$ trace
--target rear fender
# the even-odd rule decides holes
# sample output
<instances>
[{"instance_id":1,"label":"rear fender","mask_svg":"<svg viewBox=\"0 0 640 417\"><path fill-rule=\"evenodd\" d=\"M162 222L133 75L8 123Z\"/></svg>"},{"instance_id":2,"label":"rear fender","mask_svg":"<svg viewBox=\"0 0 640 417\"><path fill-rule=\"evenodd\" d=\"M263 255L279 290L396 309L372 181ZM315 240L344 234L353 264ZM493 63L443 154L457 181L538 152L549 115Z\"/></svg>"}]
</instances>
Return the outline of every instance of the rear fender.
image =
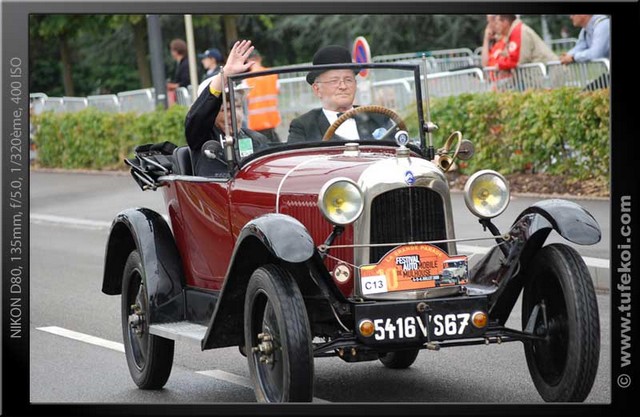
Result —
<instances>
[{"instance_id":1,"label":"rear fender","mask_svg":"<svg viewBox=\"0 0 640 417\"><path fill-rule=\"evenodd\" d=\"M102 290L105 294L112 295L121 294L122 281L124 268L127 258L132 251L137 249L140 254L146 277L145 283L147 290L150 324L169 321L182 320L184 316L183 275L181 259L170 228L162 216L156 212L145 208L126 209L117 215L112 224L106 248Z\"/></svg>"},{"instance_id":2,"label":"rear fender","mask_svg":"<svg viewBox=\"0 0 640 417\"><path fill-rule=\"evenodd\" d=\"M479 261L470 272L470 282L472 289L474 284L489 291L489 311L491 319L497 319L501 325L506 322L524 284L523 275L518 273L526 269L536 252L542 247L551 231L555 230L563 237L569 241L577 244L588 245L597 243L601 237L600 227L592 215L579 205L570 201L558 199L541 201L524 210L517 218L508 233L509 239L504 243L505 253L496 246Z\"/></svg>"},{"instance_id":3,"label":"rear fender","mask_svg":"<svg viewBox=\"0 0 640 417\"><path fill-rule=\"evenodd\" d=\"M243 342L244 310L244 300L247 286L252 273L262 265L269 263L278 263L301 264L312 258L315 252L315 246L312 238L302 223L292 217L281 214L267 214L251 221L241 230L235 245L227 275L220 296L201 346L203 350L220 347L239 345Z\"/></svg>"}]
</instances>

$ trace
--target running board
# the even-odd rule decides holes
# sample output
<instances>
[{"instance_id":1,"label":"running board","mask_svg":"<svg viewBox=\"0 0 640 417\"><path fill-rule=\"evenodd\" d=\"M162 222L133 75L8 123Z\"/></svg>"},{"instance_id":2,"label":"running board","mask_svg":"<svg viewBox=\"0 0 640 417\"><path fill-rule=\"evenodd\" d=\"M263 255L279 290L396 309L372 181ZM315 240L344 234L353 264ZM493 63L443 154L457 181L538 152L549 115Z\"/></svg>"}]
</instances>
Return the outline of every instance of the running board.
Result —
<instances>
[{"instance_id":1,"label":"running board","mask_svg":"<svg viewBox=\"0 0 640 417\"><path fill-rule=\"evenodd\" d=\"M206 326L187 321L182 321L178 322L173 322L149 325L149 333L158 336L168 339L184 341L200 344L204 338L207 330Z\"/></svg>"}]
</instances>

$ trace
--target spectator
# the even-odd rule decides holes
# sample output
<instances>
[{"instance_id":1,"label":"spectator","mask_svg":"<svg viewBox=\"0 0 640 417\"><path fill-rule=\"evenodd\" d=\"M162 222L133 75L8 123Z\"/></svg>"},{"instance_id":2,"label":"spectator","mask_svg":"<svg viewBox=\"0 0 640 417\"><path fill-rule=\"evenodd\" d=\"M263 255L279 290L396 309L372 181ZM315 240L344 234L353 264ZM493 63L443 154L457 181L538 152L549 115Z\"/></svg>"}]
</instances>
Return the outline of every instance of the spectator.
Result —
<instances>
[{"instance_id":1,"label":"spectator","mask_svg":"<svg viewBox=\"0 0 640 417\"><path fill-rule=\"evenodd\" d=\"M202 53L198 55L205 70L201 80L202 81L215 75L220 71L223 58L221 52L216 48L209 48Z\"/></svg>"},{"instance_id":2,"label":"spectator","mask_svg":"<svg viewBox=\"0 0 640 417\"><path fill-rule=\"evenodd\" d=\"M502 37L498 32L496 26L496 21L497 15L487 15L487 25L485 28L482 47L481 57L482 67L492 67L497 65L496 61L499 54L504 47L504 41Z\"/></svg>"},{"instance_id":3,"label":"spectator","mask_svg":"<svg viewBox=\"0 0 640 417\"><path fill-rule=\"evenodd\" d=\"M311 86L315 95L320 99L322 107L310 111L298 117L290 123L288 143L315 141L320 141L330 126L342 113L352 109L357 88L356 81L356 76L359 71L350 69L337 69L333 70L320 70L310 71L305 78ZM389 118L381 114L371 113L365 115L361 114L347 120L337 129L333 138L346 140L373 139L375 133L388 124ZM351 54L347 49L341 46L332 45L318 49L313 58L313 65L352 63Z\"/></svg>"},{"instance_id":4,"label":"spectator","mask_svg":"<svg viewBox=\"0 0 640 417\"><path fill-rule=\"evenodd\" d=\"M218 159L212 161L203 155L202 148L205 142L212 140L219 140L225 133L225 112L222 108L223 99L221 90L225 90L227 125L231 123L230 118L231 110L228 98L228 89L224 89L223 84L226 84L226 76L245 72L252 66L253 62L247 62L248 57L253 48L250 41L243 40L235 43L230 52L224 69L212 77L207 87L203 89L187 114L185 122L185 135L191 152L194 175L203 176L213 176L220 173L226 173L226 162L223 155L219 155ZM267 146L268 140L262 135L256 132L241 128L242 120L242 103L240 98L236 104L236 112L238 140L251 139L247 144L241 144L244 151L252 153L256 150Z\"/></svg>"},{"instance_id":5,"label":"spectator","mask_svg":"<svg viewBox=\"0 0 640 417\"><path fill-rule=\"evenodd\" d=\"M604 15L569 15L572 22L575 27L581 27L579 38L574 48L561 56L560 60L562 64L568 64L574 62L585 62L600 58L609 58L610 46L610 20L608 16Z\"/></svg>"},{"instance_id":6,"label":"spectator","mask_svg":"<svg viewBox=\"0 0 640 417\"><path fill-rule=\"evenodd\" d=\"M533 30L514 15L498 15L496 21L496 27L498 31L504 38L505 47L500 53L496 61L497 66L501 70L510 70L519 65L536 62L546 62L558 60L557 56Z\"/></svg>"},{"instance_id":7,"label":"spectator","mask_svg":"<svg viewBox=\"0 0 640 417\"><path fill-rule=\"evenodd\" d=\"M187 87L190 83L189 66L187 54L187 46L184 40L180 39L173 39L170 44L170 52L172 57L176 62L176 66L173 78L167 83L167 87L170 105L176 102L176 89L180 87Z\"/></svg>"},{"instance_id":8,"label":"spectator","mask_svg":"<svg viewBox=\"0 0 640 417\"><path fill-rule=\"evenodd\" d=\"M245 80L250 88L247 98L247 114L248 118L247 122L248 128L259 132L267 137L271 142L278 143L280 140L275 129L281 123L281 117L278 107L278 75L271 75L249 78ZM262 57L255 48L248 58L249 62L254 62L249 72L254 72L266 70L268 69L262 65Z\"/></svg>"}]
</instances>

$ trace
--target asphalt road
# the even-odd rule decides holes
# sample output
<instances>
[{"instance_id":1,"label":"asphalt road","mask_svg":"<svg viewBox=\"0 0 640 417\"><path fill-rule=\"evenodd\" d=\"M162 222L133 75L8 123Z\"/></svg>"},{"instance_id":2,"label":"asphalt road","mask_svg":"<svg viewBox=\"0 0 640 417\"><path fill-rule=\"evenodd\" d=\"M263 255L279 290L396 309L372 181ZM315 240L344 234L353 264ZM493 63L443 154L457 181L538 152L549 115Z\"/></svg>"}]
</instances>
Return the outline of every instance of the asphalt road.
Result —
<instances>
[{"instance_id":1,"label":"asphalt road","mask_svg":"<svg viewBox=\"0 0 640 417\"><path fill-rule=\"evenodd\" d=\"M198 346L178 342L171 376L163 391L140 391L130 378L121 345L120 298L105 295L100 291L108 226L117 212L128 207L145 206L164 214L162 195L158 192L142 192L128 175L47 173L31 172L30 289L31 310L30 395L33 403L105 403L189 404L254 403L255 398L249 384L246 359L234 347L201 352ZM543 403L529 376L521 343L515 342L488 346L463 347L421 352L416 362L410 369L399 371L386 369L378 361L349 364L337 358L315 359L315 401L349 403L471 403L536 404ZM608 293L598 293L602 342L599 368L595 384L586 402L607 403L611 401L610 299ZM482 228L466 211L460 195L453 195L458 237L483 235ZM605 237L608 242L609 202L579 201L592 212L603 228ZM532 199L515 197L504 219L495 222L501 227L508 227L519 212L531 203ZM590 248L580 248L582 255L609 259L609 244L603 242ZM511 317L515 328L520 321L519 304Z\"/></svg>"}]
</instances>

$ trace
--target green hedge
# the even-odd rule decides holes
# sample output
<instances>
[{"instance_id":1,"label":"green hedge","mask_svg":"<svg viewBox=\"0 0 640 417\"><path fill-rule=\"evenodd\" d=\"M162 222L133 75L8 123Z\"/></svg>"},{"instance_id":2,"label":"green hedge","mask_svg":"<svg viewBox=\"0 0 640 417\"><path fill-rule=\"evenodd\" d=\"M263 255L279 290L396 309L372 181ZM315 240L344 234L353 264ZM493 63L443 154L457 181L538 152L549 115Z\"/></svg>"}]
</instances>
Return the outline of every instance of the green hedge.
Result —
<instances>
[{"instance_id":1,"label":"green hedge","mask_svg":"<svg viewBox=\"0 0 640 417\"><path fill-rule=\"evenodd\" d=\"M465 94L455 97L434 99L431 103L431 118L440 128L434 135L434 146L440 147L452 132L458 130L474 143L476 152L472 159L460 164L464 173L471 173L478 169L491 168L505 174L523 171L529 171L568 175L578 179L595 178L607 179L609 175L610 147L609 125L610 113L609 89L583 93L573 87L560 89L519 92L495 92L479 94Z\"/></svg>"},{"instance_id":2,"label":"green hedge","mask_svg":"<svg viewBox=\"0 0 640 417\"><path fill-rule=\"evenodd\" d=\"M582 92L576 89L565 88L553 90L467 94L454 97L433 99L431 103L431 117L440 128L433 136L436 147L441 146L452 131L458 130L475 143L476 155L470 160L459 163L462 173L471 173L477 169L490 168L505 174L526 170L556 174L568 174L576 179L599 178L609 181L609 90ZM132 113L116 114L87 109L76 113L43 113L34 120L39 128L36 137L39 164L46 167L104 169L124 169L123 158L132 156L133 147L140 144L170 141L179 145L184 144L184 123L187 107L173 106L168 110L137 115ZM416 121L407 119L407 124L415 131Z\"/></svg>"},{"instance_id":3,"label":"green hedge","mask_svg":"<svg viewBox=\"0 0 640 417\"><path fill-rule=\"evenodd\" d=\"M170 141L179 145L186 144L184 133L184 122L187 110L185 106L176 105L165 111L157 111L138 115L134 113L109 113L90 108L74 113L60 113L46 112L39 115L32 120L38 127L35 139L38 151L38 165L45 167L53 167L71 169L93 169L100 170L125 169L124 158L133 156L133 147L143 144Z\"/></svg>"}]
</instances>

